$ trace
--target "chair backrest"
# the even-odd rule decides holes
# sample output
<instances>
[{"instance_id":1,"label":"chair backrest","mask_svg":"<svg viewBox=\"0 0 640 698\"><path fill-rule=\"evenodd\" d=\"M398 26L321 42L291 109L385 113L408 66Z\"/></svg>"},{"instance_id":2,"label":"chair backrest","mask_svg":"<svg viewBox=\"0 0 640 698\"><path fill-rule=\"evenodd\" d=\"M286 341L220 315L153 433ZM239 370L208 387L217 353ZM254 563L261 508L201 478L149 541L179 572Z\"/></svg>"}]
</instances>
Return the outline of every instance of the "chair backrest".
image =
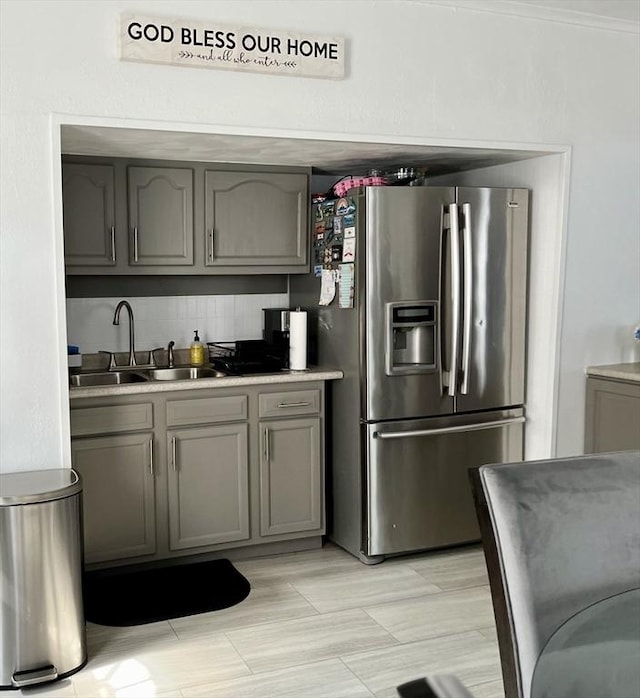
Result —
<instances>
[{"instance_id":1,"label":"chair backrest","mask_svg":"<svg viewBox=\"0 0 640 698\"><path fill-rule=\"evenodd\" d=\"M637 587L640 583L640 450L520 463L481 466L470 473L486 559L496 620L506 698L529 698L532 676L536 661L545 643L560 625L584 607L616 593Z\"/></svg>"}]
</instances>

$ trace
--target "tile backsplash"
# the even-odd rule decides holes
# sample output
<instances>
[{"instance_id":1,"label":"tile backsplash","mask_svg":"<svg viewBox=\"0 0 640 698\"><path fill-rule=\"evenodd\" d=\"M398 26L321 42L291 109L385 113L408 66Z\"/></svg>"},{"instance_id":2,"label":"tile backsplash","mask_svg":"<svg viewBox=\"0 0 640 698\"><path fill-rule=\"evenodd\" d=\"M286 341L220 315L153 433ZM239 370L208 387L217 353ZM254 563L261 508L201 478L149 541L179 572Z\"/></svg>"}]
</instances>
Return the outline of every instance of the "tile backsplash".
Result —
<instances>
[{"instance_id":1,"label":"tile backsplash","mask_svg":"<svg viewBox=\"0 0 640 698\"><path fill-rule=\"evenodd\" d=\"M262 337L262 308L288 307L288 293L271 294L248 294L238 295L137 297L126 298L132 307L135 323L135 350L146 350L166 346L170 340L174 340L177 348L188 347L193 338L193 330L198 329L201 341L230 341L242 339L258 339ZM119 327L112 324L115 309L121 298L68 298L66 303L68 344L78 345L83 354L94 353L100 351L128 351L129 325L126 310L122 309Z\"/></svg>"}]
</instances>

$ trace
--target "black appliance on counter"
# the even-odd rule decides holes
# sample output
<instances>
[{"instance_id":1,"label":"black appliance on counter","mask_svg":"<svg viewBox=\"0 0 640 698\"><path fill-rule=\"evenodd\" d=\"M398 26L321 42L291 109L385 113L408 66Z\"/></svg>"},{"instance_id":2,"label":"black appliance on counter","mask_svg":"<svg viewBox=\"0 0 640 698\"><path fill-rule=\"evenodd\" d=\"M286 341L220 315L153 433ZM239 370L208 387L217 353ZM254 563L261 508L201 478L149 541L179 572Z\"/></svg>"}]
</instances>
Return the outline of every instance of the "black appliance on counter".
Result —
<instances>
[{"instance_id":1,"label":"black appliance on counter","mask_svg":"<svg viewBox=\"0 0 640 698\"><path fill-rule=\"evenodd\" d=\"M208 342L209 360L213 367L230 375L239 376L253 374L280 372L287 369L288 351L288 340L286 346L287 350L285 355L282 345L275 345L265 340L239 340L235 342Z\"/></svg>"},{"instance_id":2,"label":"black appliance on counter","mask_svg":"<svg viewBox=\"0 0 640 698\"><path fill-rule=\"evenodd\" d=\"M290 336L289 332L290 310L287 308L268 308L263 310L263 339L271 346L278 356L283 357L286 366L288 366L289 358L289 342Z\"/></svg>"},{"instance_id":3,"label":"black appliance on counter","mask_svg":"<svg viewBox=\"0 0 640 698\"><path fill-rule=\"evenodd\" d=\"M264 317L262 335L263 339L270 344L277 347L285 347L288 354L289 349L289 308L263 308L262 313Z\"/></svg>"}]
</instances>

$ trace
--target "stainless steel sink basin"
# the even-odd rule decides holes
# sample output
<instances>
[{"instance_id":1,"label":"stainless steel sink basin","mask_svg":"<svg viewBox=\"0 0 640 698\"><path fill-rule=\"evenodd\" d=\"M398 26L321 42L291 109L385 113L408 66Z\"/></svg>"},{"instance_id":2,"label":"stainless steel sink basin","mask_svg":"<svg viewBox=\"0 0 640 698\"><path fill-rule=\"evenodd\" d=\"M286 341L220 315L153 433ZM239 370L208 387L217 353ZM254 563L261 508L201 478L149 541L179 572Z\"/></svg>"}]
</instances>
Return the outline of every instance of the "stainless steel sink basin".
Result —
<instances>
[{"instance_id":1,"label":"stainless steel sink basin","mask_svg":"<svg viewBox=\"0 0 640 698\"><path fill-rule=\"evenodd\" d=\"M178 367L176 368L168 368L152 369L146 372L150 380L162 380L166 381L181 380L190 380L206 378L220 377L224 377L225 374L212 368L206 367Z\"/></svg>"},{"instance_id":2,"label":"stainless steel sink basin","mask_svg":"<svg viewBox=\"0 0 640 698\"><path fill-rule=\"evenodd\" d=\"M146 382L148 377L140 373L129 371L112 371L114 372L88 373L75 374L70 376L70 385L73 387L83 387L106 386Z\"/></svg>"}]
</instances>

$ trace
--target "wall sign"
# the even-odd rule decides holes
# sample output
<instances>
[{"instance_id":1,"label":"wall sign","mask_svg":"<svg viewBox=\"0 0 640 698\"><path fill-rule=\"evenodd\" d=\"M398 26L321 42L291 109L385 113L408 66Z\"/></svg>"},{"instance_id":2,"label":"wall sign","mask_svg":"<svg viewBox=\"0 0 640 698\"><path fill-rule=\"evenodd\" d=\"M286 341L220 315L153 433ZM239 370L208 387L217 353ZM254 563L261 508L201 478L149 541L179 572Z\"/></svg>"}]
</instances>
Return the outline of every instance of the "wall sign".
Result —
<instances>
[{"instance_id":1,"label":"wall sign","mask_svg":"<svg viewBox=\"0 0 640 698\"><path fill-rule=\"evenodd\" d=\"M299 34L284 30L263 29L240 26L126 14L120 18L120 59L129 61L158 63L183 66L322 78L344 79L344 39L339 37Z\"/></svg>"}]
</instances>

